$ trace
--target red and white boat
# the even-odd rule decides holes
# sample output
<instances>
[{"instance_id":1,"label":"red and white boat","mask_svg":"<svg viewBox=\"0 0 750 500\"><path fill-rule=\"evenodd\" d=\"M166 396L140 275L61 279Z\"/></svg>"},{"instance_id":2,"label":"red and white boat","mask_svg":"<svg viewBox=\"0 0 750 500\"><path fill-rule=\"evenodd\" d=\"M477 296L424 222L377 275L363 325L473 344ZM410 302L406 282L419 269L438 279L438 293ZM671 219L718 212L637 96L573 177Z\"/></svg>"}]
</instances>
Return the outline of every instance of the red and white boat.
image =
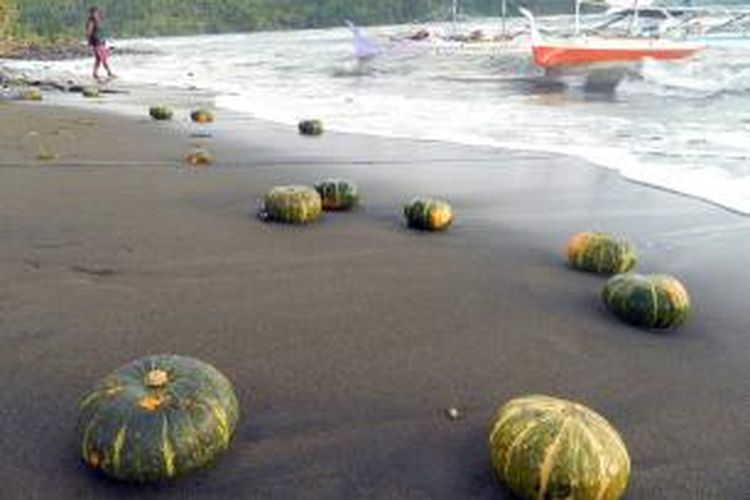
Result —
<instances>
[{"instance_id":1,"label":"red and white boat","mask_svg":"<svg viewBox=\"0 0 750 500\"><path fill-rule=\"evenodd\" d=\"M660 38L632 36L605 37L598 35L587 35L577 34L568 38L543 36L538 29L533 15L527 10L521 8L520 11L529 19L531 30L531 42L534 61L538 66L545 68L562 68L594 65L599 66L615 65L640 61L645 59L668 60L675 60L689 57L703 49L704 45L700 43Z\"/></svg>"}]
</instances>

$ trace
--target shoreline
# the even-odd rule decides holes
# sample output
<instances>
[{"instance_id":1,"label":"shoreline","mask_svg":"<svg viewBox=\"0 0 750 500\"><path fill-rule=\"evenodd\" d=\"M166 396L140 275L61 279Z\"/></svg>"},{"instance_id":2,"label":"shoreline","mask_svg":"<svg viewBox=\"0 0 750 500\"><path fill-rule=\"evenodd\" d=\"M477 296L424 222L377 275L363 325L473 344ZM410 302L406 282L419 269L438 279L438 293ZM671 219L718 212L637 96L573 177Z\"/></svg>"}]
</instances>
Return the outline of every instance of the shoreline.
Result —
<instances>
[{"instance_id":1,"label":"shoreline","mask_svg":"<svg viewBox=\"0 0 750 500\"><path fill-rule=\"evenodd\" d=\"M149 105L165 103L184 113L196 107L205 107L214 108L232 123L249 121L264 124L276 130L293 133L296 129L293 125L251 116L231 109L217 107L214 102L218 94L211 90L198 88L188 89L158 85L125 83L120 86L119 80L114 82L114 88L110 87L111 81L100 86L103 94L109 101L109 106L96 106L96 112L110 113L118 116L139 117ZM730 214L742 217L750 217L750 214L702 195L689 193L627 176L615 168L593 161L582 155L531 148L468 144L454 141L424 138L414 138L333 130L326 133L340 135L346 137L369 137L376 140L395 141L404 141L423 144L436 144L498 153L509 152L522 155L535 155L546 156L551 162L556 158L565 158L567 162L583 163L608 172L627 182L697 201L725 211ZM91 104L103 104L100 100L86 102L79 99L80 90L87 86L81 83L75 83L65 88L64 84L57 81L43 82L36 81L29 85L39 87L51 87L53 100L44 104L82 110L91 110ZM171 98L163 98L166 94L171 94ZM64 96L63 100L54 98Z\"/></svg>"},{"instance_id":2,"label":"shoreline","mask_svg":"<svg viewBox=\"0 0 750 500\"><path fill-rule=\"evenodd\" d=\"M257 117L224 107L218 108L215 101L219 95L213 90L198 87L188 88L176 86L121 82L117 80L101 84L91 83L90 85L83 80L67 81L62 76L57 79L45 81L27 79L26 82L41 88L51 88L64 93L75 94L87 86L98 86L109 97L119 97L115 94L126 94L119 101L119 109L109 106L110 111L137 116L143 111L139 108L145 104L142 96L149 96L145 101L169 103L169 99L158 97L170 94L176 96L174 103L176 107L188 109L191 105L191 101L200 101L200 105L214 107L234 120L257 120L266 122L273 126L293 127L293 124ZM627 181L698 200L721 208L731 213L745 217L750 217L750 212L743 208L742 201L736 197L725 201L718 201L711 193L707 194L695 193L693 187L686 187L682 190L670 187L663 179L650 180L641 178L643 174L627 173L627 168L613 165L604 160L596 160L600 152L591 157L592 153L584 151L569 151L559 148L527 147L523 145L493 144L474 144L447 139L435 138L417 138L404 136L397 134L379 134L356 130L332 132L348 135L363 135L378 138L419 142L437 142L472 148L543 154L553 158L559 155L584 162L614 173ZM86 104L76 105L71 98L64 105L85 108ZM132 96L141 96L133 101ZM0 73L0 83L4 79ZM140 53L138 48L134 53Z\"/></svg>"},{"instance_id":3,"label":"shoreline","mask_svg":"<svg viewBox=\"0 0 750 500\"><path fill-rule=\"evenodd\" d=\"M403 141L426 144L442 144L460 148L464 148L497 153L509 152L522 155L538 155L546 157L552 162L556 158L565 158L567 162L583 163L608 172L627 182L701 202L741 217L750 217L750 213L745 212L702 195L689 193L627 176L622 172L610 166L591 160L582 154L578 155L571 153L559 152L530 148L487 145L476 145L447 140L423 138L412 138L403 136L333 130L326 133L347 136L358 136L384 140ZM208 89L187 89L140 84L130 86L127 90L113 92L128 95L141 92L147 88L155 89L157 93L172 92L180 95L175 104L184 111L189 110L191 106L184 101L199 95L201 100L208 102L216 99L216 94ZM230 117L230 121L255 121L286 132L296 132L296 126L267 119L254 117L243 113L225 108L216 107L217 111ZM120 109L119 113L124 113L130 116L136 116L142 111L141 107L133 102L122 105L129 110ZM111 109L101 111L118 113L117 109ZM83 109L73 104L69 104L74 108ZM494 161L488 157L487 162Z\"/></svg>"},{"instance_id":4,"label":"shoreline","mask_svg":"<svg viewBox=\"0 0 750 500\"><path fill-rule=\"evenodd\" d=\"M515 396L537 392L578 400L601 412L620 430L634 460L627 499L740 498L748 490L746 446L750 439L748 318L744 314L750 271L744 250L750 240L750 220L696 200L633 183L614 173L569 157L332 133L317 139L302 138L288 128L221 112L209 138L193 138L183 110L174 124L154 123L146 115L130 117L107 113L109 98L80 110L45 103L0 105L0 114L16 126L0 131L0 145L8 162L27 160L29 166L1 168L0 200L5 245L0 246L0 344L0 373L9 384L1 397L0 423L7 432L0 469L8 498L185 498L511 498L491 477L485 441L490 418L498 405ZM137 356L171 351L205 359L227 374L237 389L244 415L230 451L211 469L162 487L123 487L87 473L77 462L74 438L77 399L97 378ZM567 270L561 248L572 233L590 228L626 234L641 248L640 270L674 273L686 282L694 302L694 315L682 330L662 335L625 327L605 313L597 298L604 279ZM273 185L313 181L328 176L352 177L363 190L364 206L352 214L329 214L318 224L301 228L262 224L253 217L254 202ZM456 209L456 225L443 235L407 232L400 220L400 205L417 193L447 198ZM31 129L43 137L60 137L60 163L34 161L34 145L24 140ZM181 166L181 159L195 139L208 147L216 159L216 166L196 171ZM452 423L442 413L455 405L465 417ZM122 167L75 166L102 160L121 163ZM151 99L134 93L121 99Z\"/></svg>"}]
</instances>

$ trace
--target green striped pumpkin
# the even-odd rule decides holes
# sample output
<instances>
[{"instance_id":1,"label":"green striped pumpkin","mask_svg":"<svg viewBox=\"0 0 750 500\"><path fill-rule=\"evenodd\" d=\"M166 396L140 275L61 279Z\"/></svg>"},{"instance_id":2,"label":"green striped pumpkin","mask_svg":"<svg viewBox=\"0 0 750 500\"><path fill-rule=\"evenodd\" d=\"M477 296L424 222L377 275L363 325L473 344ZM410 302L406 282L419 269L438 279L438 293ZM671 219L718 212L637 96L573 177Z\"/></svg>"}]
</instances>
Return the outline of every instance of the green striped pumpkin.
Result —
<instances>
[{"instance_id":1,"label":"green striped pumpkin","mask_svg":"<svg viewBox=\"0 0 750 500\"><path fill-rule=\"evenodd\" d=\"M629 271L635 266L637 259L637 253L634 245L625 239L612 236L603 233L591 232L585 232L574 235L568 242L566 251L569 265L575 269L602 274L616 274Z\"/></svg>"},{"instance_id":2,"label":"green striped pumpkin","mask_svg":"<svg viewBox=\"0 0 750 500\"><path fill-rule=\"evenodd\" d=\"M349 210L355 207L359 201L359 195L357 186L351 181L340 179L327 179L316 184L315 188L321 197L323 210L332 211L338 211Z\"/></svg>"},{"instance_id":3,"label":"green striped pumpkin","mask_svg":"<svg viewBox=\"0 0 750 500\"><path fill-rule=\"evenodd\" d=\"M404 207L404 214L408 226L412 228L431 231L435 231L442 230L450 226L453 221L453 214L451 206L445 202L429 198L415 198Z\"/></svg>"},{"instance_id":4,"label":"green striped pumpkin","mask_svg":"<svg viewBox=\"0 0 750 500\"><path fill-rule=\"evenodd\" d=\"M165 106L154 106L149 109L149 113L151 117L155 120L162 121L167 120L171 120L173 116L173 111L169 108Z\"/></svg>"},{"instance_id":5,"label":"green striped pumpkin","mask_svg":"<svg viewBox=\"0 0 750 500\"><path fill-rule=\"evenodd\" d=\"M215 368L199 360L175 355L156 355L139 359L118 369L100 381L93 390L81 400L78 427L81 456L87 465L115 479L131 482L154 482L172 478L207 465L228 447L239 418L238 402L230 382Z\"/></svg>"},{"instance_id":6,"label":"green striped pumpkin","mask_svg":"<svg viewBox=\"0 0 750 500\"><path fill-rule=\"evenodd\" d=\"M191 112L191 120L196 123L202 123L200 124L211 123L214 121L214 116L209 110L200 108L202 109L197 109Z\"/></svg>"},{"instance_id":7,"label":"green striped pumpkin","mask_svg":"<svg viewBox=\"0 0 750 500\"><path fill-rule=\"evenodd\" d=\"M303 120L299 122L298 127L299 132L301 135L312 136L319 136L323 134L324 130L323 125L321 120L313 119L309 119L307 120Z\"/></svg>"},{"instance_id":8,"label":"green striped pumpkin","mask_svg":"<svg viewBox=\"0 0 750 500\"><path fill-rule=\"evenodd\" d=\"M492 425L489 441L491 458L495 472L511 491L521 498L531 500L573 499L578 500L617 500L625 493L630 472L630 461L628 452L619 434L602 416L580 404L547 396L533 395L511 400L500 408Z\"/></svg>"},{"instance_id":9,"label":"green striped pumpkin","mask_svg":"<svg viewBox=\"0 0 750 500\"><path fill-rule=\"evenodd\" d=\"M312 222L318 218L322 211L322 199L315 189L305 186L290 185L277 187L271 190L264 198L261 210L261 217L267 220L286 223L301 224Z\"/></svg>"},{"instance_id":10,"label":"green striped pumpkin","mask_svg":"<svg viewBox=\"0 0 750 500\"><path fill-rule=\"evenodd\" d=\"M642 327L664 329L678 326L686 320L690 310L690 300L687 289L673 276L658 274L644 275L632 273L616 275L608 281L603 290L602 295L603 300L608 309L621 319L633 325Z\"/></svg>"}]
</instances>

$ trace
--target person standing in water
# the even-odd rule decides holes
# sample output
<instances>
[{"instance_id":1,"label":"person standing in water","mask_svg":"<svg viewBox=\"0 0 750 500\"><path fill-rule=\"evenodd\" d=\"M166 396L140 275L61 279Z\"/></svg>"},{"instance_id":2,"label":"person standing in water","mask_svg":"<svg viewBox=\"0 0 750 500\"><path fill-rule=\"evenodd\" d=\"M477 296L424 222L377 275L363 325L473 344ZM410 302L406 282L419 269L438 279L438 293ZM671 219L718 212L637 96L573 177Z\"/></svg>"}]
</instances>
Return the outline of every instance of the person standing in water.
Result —
<instances>
[{"instance_id":1,"label":"person standing in water","mask_svg":"<svg viewBox=\"0 0 750 500\"><path fill-rule=\"evenodd\" d=\"M115 76L111 70L108 63L109 55L109 51L106 45L106 41L102 34L102 16L99 7L90 7L89 14L86 24L86 35L88 43L92 50L95 59L93 71L93 76L95 80L100 80L98 75L100 67L103 66L107 72L109 79Z\"/></svg>"}]
</instances>

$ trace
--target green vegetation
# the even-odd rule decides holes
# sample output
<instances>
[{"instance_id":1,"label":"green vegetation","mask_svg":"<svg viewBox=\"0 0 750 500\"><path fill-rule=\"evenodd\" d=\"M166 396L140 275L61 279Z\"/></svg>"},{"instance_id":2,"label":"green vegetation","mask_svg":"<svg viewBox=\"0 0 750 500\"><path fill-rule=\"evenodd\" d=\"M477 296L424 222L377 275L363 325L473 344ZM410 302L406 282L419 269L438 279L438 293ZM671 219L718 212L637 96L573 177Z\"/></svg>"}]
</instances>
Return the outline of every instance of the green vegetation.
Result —
<instances>
[{"instance_id":1,"label":"green vegetation","mask_svg":"<svg viewBox=\"0 0 750 500\"><path fill-rule=\"evenodd\" d=\"M24 37L34 36L49 39L81 35L88 7L97 3L105 10L108 29L119 37L201 33L237 32L286 28L311 28L340 25L348 18L362 25L399 23L449 18L451 0L171 0L16 0L19 12L18 24L14 27L15 33ZM500 0L461 0L462 12L468 15L496 15L500 9ZM567 11L572 10L572 0L540 0L532 4L556 5ZM0 0L0 34L2 34L3 14L12 0Z\"/></svg>"},{"instance_id":2,"label":"green vegetation","mask_svg":"<svg viewBox=\"0 0 750 500\"><path fill-rule=\"evenodd\" d=\"M0 0L0 37L6 36L7 32L14 20L15 16L15 9L13 4L11 4L10 0Z\"/></svg>"}]
</instances>

